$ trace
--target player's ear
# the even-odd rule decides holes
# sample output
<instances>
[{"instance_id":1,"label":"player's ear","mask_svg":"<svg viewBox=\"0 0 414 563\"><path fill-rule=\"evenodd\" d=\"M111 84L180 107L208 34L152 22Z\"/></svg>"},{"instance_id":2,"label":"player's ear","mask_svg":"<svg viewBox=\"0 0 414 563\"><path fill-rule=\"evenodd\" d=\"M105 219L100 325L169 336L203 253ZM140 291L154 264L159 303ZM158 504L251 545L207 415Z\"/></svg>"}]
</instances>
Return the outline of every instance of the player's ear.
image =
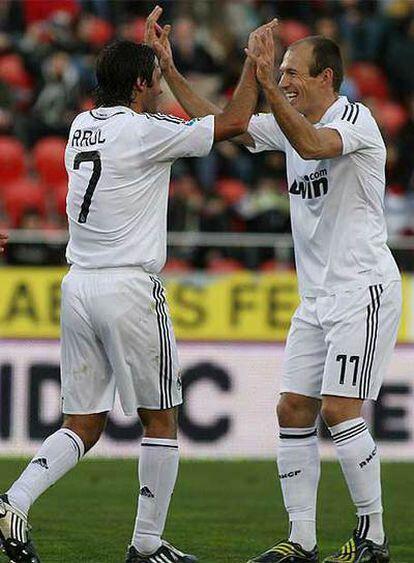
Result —
<instances>
[{"instance_id":1,"label":"player's ear","mask_svg":"<svg viewBox=\"0 0 414 563\"><path fill-rule=\"evenodd\" d=\"M146 80L142 79L143 78L138 78L135 86L137 91L139 92L143 92L145 87L146 86L147 86Z\"/></svg>"},{"instance_id":2,"label":"player's ear","mask_svg":"<svg viewBox=\"0 0 414 563\"><path fill-rule=\"evenodd\" d=\"M324 85L331 86L333 85L333 80L334 78L333 71L332 69L328 67L323 70L321 74L322 81Z\"/></svg>"}]
</instances>

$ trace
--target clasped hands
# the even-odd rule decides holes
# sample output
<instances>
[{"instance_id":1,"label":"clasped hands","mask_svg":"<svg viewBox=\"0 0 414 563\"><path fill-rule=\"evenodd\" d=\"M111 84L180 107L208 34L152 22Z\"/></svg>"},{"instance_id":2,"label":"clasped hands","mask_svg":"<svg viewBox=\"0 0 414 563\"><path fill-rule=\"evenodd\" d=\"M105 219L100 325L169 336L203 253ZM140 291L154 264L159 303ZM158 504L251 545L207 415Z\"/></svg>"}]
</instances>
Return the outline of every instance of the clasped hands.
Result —
<instances>
[{"instance_id":1,"label":"clasped hands","mask_svg":"<svg viewBox=\"0 0 414 563\"><path fill-rule=\"evenodd\" d=\"M254 30L249 36L248 45L244 50L249 60L255 65L257 81L264 86L274 83L276 70L275 65L275 34L278 24L278 20L274 19ZM149 15L146 20L145 33L145 43L153 48L158 58L161 70L164 74L174 67L173 57L169 37L171 29L171 25L167 24L162 27L158 22L163 10L158 4Z\"/></svg>"}]
</instances>

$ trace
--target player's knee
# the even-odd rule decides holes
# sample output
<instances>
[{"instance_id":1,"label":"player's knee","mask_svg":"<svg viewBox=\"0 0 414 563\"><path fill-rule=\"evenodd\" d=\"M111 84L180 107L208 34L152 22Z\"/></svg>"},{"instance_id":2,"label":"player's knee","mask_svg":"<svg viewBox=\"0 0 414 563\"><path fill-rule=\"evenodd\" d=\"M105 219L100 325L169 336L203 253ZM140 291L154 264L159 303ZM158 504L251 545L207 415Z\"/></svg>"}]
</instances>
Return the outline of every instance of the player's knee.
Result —
<instances>
[{"instance_id":1,"label":"player's knee","mask_svg":"<svg viewBox=\"0 0 414 563\"><path fill-rule=\"evenodd\" d=\"M294 394L284 393L281 397L277 406L277 414L278 422L280 427L309 427L314 425L320 408L320 401L310 398Z\"/></svg>"},{"instance_id":2,"label":"player's knee","mask_svg":"<svg viewBox=\"0 0 414 563\"><path fill-rule=\"evenodd\" d=\"M177 408L172 409L158 410L139 409L139 414L144 430L144 435L148 437L160 438L175 439L177 435Z\"/></svg>"},{"instance_id":3,"label":"player's knee","mask_svg":"<svg viewBox=\"0 0 414 563\"><path fill-rule=\"evenodd\" d=\"M321 410L321 414L325 422L329 426L334 426L341 423L361 416L361 410L363 402L362 400L343 397L327 396L323 398Z\"/></svg>"},{"instance_id":4,"label":"player's knee","mask_svg":"<svg viewBox=\"0 0 414 563\"><path fill-rule=\"evenodd\" d=\"M106 423L107 413L96 413L98 414L84 415L67 415L64 420L63 427L71 429L74 432L81 438L84 444L86 452L92 448L98 441L105 427Z\"/></svg>"},{"instance_id":5,"label":"player's knee","mask_svg":"<svg viewBox=\"0 0 414 563\"><path fill-rule=\"evenodd\" d=\"M298 416L298 412L300 408L300 402L294 397L288 394L283 394L278 404L276 409L279 425L281 427L289 427L296 426L296 421Z\"/></svg>"}]
</instances>

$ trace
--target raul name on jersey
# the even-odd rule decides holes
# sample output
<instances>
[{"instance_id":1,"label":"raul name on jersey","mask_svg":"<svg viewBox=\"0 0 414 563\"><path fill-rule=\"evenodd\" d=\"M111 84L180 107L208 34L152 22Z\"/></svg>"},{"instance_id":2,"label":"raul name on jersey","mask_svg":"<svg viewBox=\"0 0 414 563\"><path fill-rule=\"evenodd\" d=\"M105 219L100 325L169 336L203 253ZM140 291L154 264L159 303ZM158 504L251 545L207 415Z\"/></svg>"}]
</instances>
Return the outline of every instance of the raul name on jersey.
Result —
<instances>
[{"instance_id":1,"label":"raul name on jersey","mask_svg":"<svg viewBox=\"0 0 414 563\"><path fill-rule=\"evenodd\" d=\"M326 168L320 169L295 179L289 188L289 193L293 195L300 195L304 199L312 199L321 197L327 194L328 190L328 173Z\"/></svg>"},{"instance_id":2,"label":"raul name on jersey","mask_svg":"<svg viewBox=\"0 0 414 563\"><path fill-rule=\"evenodd\" d=\"M100 129L93 130L87 129L76 129L73 134L71 140L71 147L89 147L101 144L107 140L103 136L102 130Z\"/></svg>"}]
</instances>

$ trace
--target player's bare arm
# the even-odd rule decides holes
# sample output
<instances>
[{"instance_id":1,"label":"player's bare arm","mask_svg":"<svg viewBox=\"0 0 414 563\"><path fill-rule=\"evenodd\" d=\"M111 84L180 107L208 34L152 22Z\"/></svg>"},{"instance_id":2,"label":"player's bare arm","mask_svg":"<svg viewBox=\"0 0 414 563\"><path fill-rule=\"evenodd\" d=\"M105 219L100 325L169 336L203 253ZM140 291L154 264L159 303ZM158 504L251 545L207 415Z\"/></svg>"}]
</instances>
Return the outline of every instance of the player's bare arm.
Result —
<instances>
[{"instance_id":1,"label":"player's bare arm","mask_svg":"<svg viewBox=\"0 0 414 563\"><path fill-rule=\"evenodd\" d=\"M256 107L258 95L258 87L255 74L255 65L250 59L246 58L238 85L232 99L226 108L222 111L194 93L191 87L184 78L175 70L170 44L168 38L171 27L167 25L161 28L154 19L162 13L158 10L153 12L153 16L148 27L147 39L153 42L153 47L159 58L160 67L169 84L169 76L178 76L177 82L181 87L177 99L181 102L182 95L191 99L192 104L182 104L186 110L196 110L189 112L192 117L199 117L211 114L215 115L215 125L214 138L215 142L229 139L244 133L247 129L249 121Z\"/></svg>"},{"instance_id":2,"label":"player's bare arm","mask_svg":"<svg viewBox=\"0 0 414 563\"><path fill-rule=\"evenodd\" d=\"M257 103L257 86L252 61L246 60L240 80L232 100L224 110L201 96L193 90L188 82L175 67L169 37L171 26L167 25L162 27L158 24L158 20L162 13L162 8L157 6L147 18L145 41L152 46L157 54L163 75L176 98L191 117L202 117L208 115L217 115L215 126L215 141L223 140L237 137L237 141L247 145L254 145L251 137L246 132L248 123ZM273 20L251 33L249 39L249 49L254 52L254 36L267 28L273 29L277 24L277 20Z\"/></svg>"},{"instance_id":3,"label":"player's bare arm","mask_svg":"<svg viewBox=\"0 0 414 563\"><path fill-rule=\"evenodd\" d=\"M306 160L318 160L339 157L342 153L342 141L338 132L333 129L325 128L316 129L308 120L291 105L275 80L276 69L275 65L274 42L272 33L266 31L254 37L255 51L248 48L245 53L256 63L256 70L257 78L262 87L268 102L278 124L291 144L302 158ZM282 63L280 69L282 73L290 70L284 68Z\"/></svg>"},{"instance_id":4,"label":"player's bare arm","mask_svg":"<svg viewBox=\"0 0 414 563\"><path fill-rule=\"evenodd\" d=\"M7 234L3 232L0 232L0 253L3 253L5 248L5 246L9 238Z\"/></svg>"}]
</instances>

